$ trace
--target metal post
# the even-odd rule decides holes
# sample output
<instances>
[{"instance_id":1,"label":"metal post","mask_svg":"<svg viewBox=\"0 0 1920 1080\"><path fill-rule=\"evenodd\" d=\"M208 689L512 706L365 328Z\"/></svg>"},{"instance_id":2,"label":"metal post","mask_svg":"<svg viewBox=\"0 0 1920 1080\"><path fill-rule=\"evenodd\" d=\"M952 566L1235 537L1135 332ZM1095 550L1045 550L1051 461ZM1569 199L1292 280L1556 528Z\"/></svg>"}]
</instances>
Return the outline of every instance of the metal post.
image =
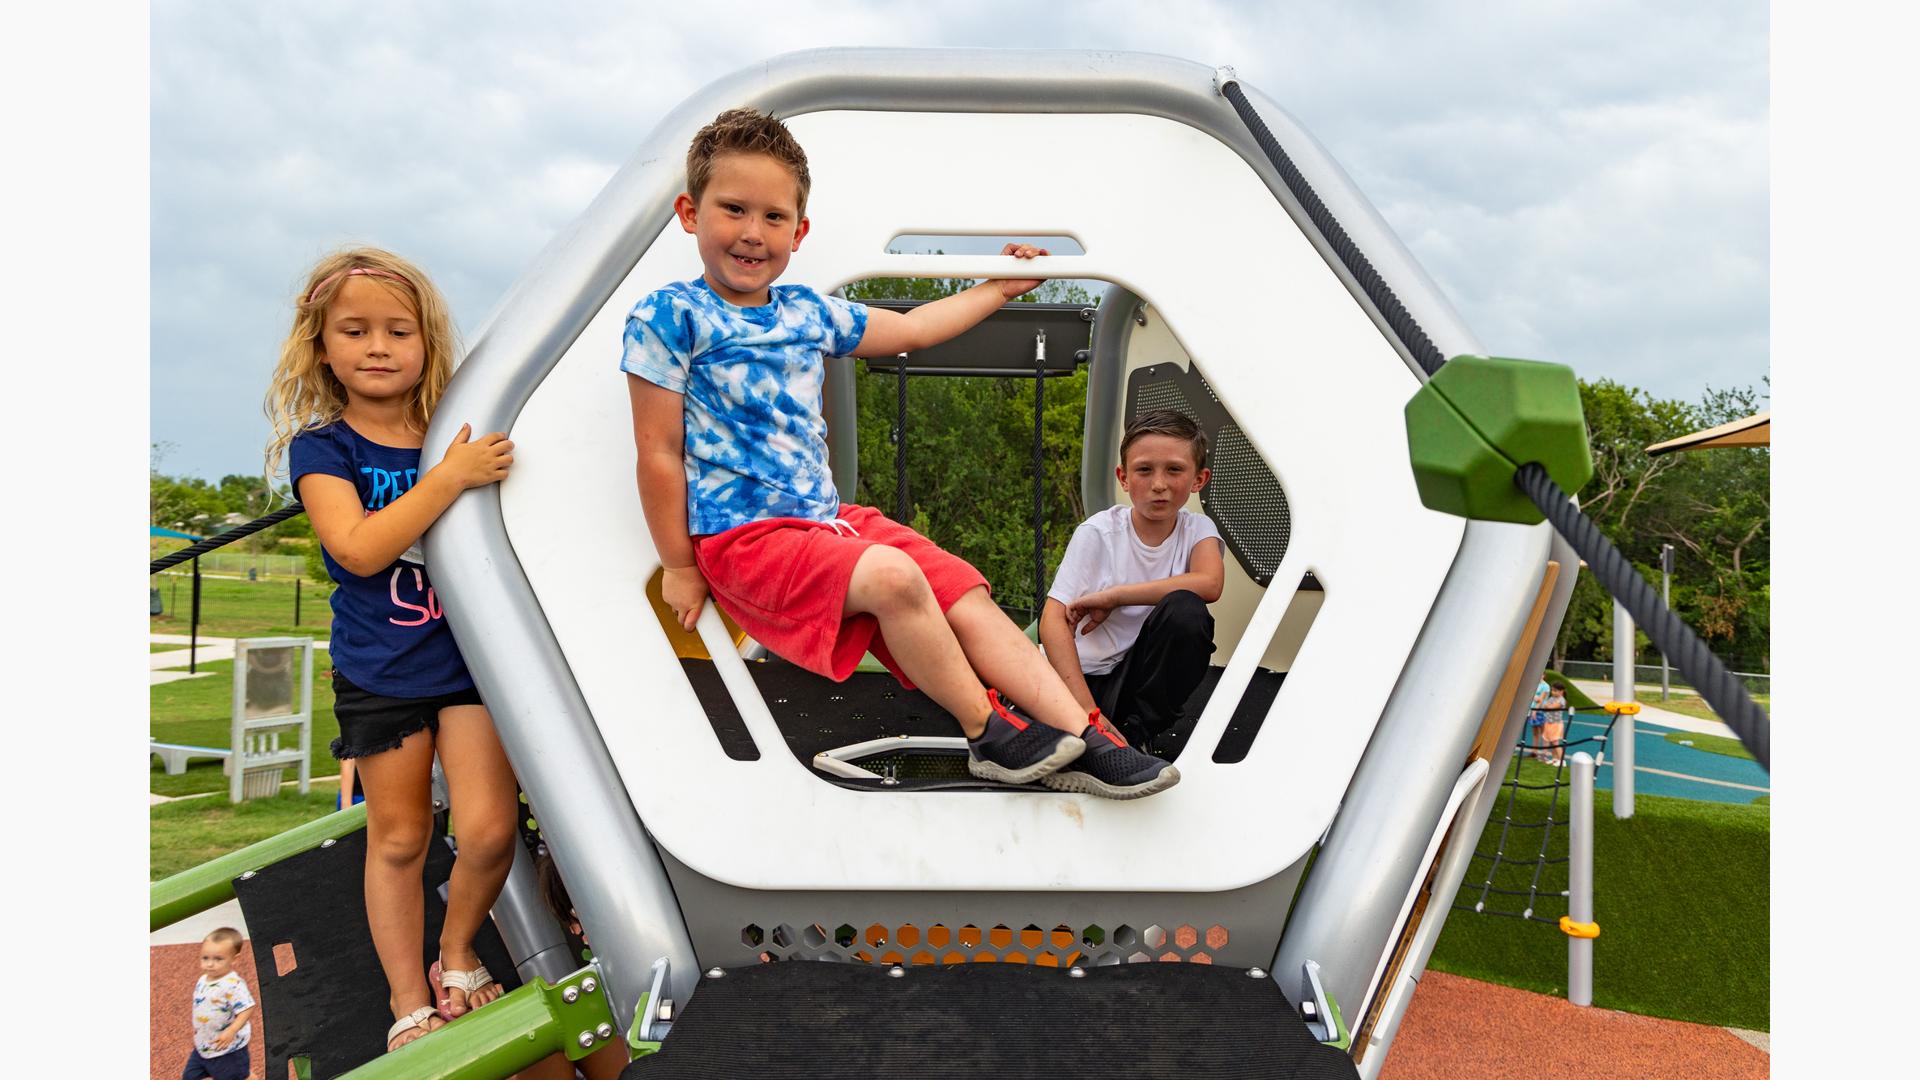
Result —
<instances>
[{"instance_id":1,"label":"metal post","mask_svg":"<svg viewBox=\"0 0 1920 1080\"><path fill-rule=\"evenodd\" d=\"M301 591L302 579L296 576L295 587L294 620L293 624L296 628L300 625L301 615Z\"/></svg>"},{"instance_id":2,"label":"metal post","mask_svg":"<svg viewBox=\"0 0 1920 1080\"><path fill-rule=\"evenodd\" d=\"M201 580L199 559L197 555L192 561L192 570L190 636L190 658L189 671L191 675L197 673L197 630L201 612Z\"/></svg>"},{"instance_id":3,"label":"metal post","mask_svg":"<svg viewBox=\"0 0 1920 1080\"><path fill-rule=\"evenodd\" d=\"M1672 569L1674 548L1672 544L1663 543L1661 552L1662 596L1663 607L1670 609L1670 578ZM1661 684L1661 698L1663 702L1669 700L1670 686L1670 666L1668 658L1663 650L1661 658L1662 679Z\"/></svg>"},{"instance_id":4,"label":"metal post","mask_svg":"<svg viewBox=\"0 0 1920 1080\"><path fill-rule=\"evenodd\" d=\"M1634 751L1635 719L1631 713L1621 713L1615 722L1608 749L1613 759L1613 813L1620 819L1632 818L1634 810ZM1616 702L1627 703L1635 701L1635 632L1632 617L1617 599L1614 603L1614 676L1613 697Z\"/></svg>"},{"instance_id":5,"label":"metal post","mask_svg":"<svg viewBox=\"0 0 1920 1080\"><path fill-rule=\"evenodd\" d=\"M1034 420L1033 465L1034 472L1033 493L1034 498L1033 523L1035 540L1034 559L1034 589L1032 605L1032 617L1037 620L1042 609L1045 590L1044 569L1044 459L1043 440L1044 388L1046 377L1046 335L1043 328L1036 334L1035 345Z\"/></svg>"},{"instance_id":6,"label":"metal post","mask_svg":"<svg viewBox=\"0 0 1920 1080\"><path fill-rule=\"evenodd\" d=\"M537 975L556 984L581 964L569 955L565 931L550 912L541 896L534 859L524 844L515 843L509 874L491 911L492 918L524 984Z\"/></svg>"},{"instance_id":7,"label":"metal post","mask_svg":"<svg viewBox=\"0 0 1920 1080\"><path fill-rule=\"evenodd\" d=\"M1571 803L1568 913L1570 922L1590 925L1593 921L1593 824L1594 758L1583 750L1571 756L1573 778ZM1591 937L1569 934L1568 939L1568 1001L1577 1006L1589 1006L1592 1002L1593 942Z\"/></svg>"}]
</instances>

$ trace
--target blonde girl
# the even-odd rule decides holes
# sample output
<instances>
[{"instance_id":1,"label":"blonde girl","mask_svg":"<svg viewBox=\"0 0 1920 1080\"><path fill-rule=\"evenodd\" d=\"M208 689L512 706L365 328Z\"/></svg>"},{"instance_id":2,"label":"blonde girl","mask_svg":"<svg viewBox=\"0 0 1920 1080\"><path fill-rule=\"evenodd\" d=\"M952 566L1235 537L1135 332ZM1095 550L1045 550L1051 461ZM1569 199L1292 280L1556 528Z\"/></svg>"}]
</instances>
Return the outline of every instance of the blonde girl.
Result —
<instances>
[{"instance_id":1,"label":"blonde girl","mask_svg":"<svg viewBox=\"0 0 1920 1080\"><path fill-rule=\"evenodd\" d=\"M501 990L475 956L472 939L504 884L516 839L516 781L445 620L419 550L419 538L463 490L502 480L512 461L512 445L500 432L473 439L464 425L431 471L418 470L427 423L451 376L456 346L445 301L418 267L383 250L357 247L325 258L308 275L266 399L275 434L267 450L269 477L285 472L313 524L334 589L330 648L339 737L331 746L335 758L355 763L368 809L365 898L373 941L390 989L390 1051L499 996ZM423 865L432 834L431 773L436 752L446 776L460 846L449 883L438 961L425 973Z\"/></svg>"}]
</instances>

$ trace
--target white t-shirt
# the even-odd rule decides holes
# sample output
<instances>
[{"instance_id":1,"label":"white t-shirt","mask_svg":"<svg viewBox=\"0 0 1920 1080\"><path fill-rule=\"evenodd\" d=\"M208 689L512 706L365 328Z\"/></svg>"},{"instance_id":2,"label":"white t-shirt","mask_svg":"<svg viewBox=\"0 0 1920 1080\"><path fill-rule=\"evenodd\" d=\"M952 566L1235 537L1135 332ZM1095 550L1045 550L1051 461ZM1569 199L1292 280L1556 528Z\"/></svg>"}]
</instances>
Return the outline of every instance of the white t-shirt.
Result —
<instances>
[{"instance_id":1,"label":"white t-shirt","mask_svg":"<svg viewBox=\"0 0 1920 1080\"><path fill-rule=\"evenodd\" d=\"M224 977L209 981L204 974L196 982L193 999L194 1045L203 1058L217 1057L243 1049L250 1043L251 1021L243 1025L227 1047L219 1049L213 1047L213 1039L231 1023L236 1014L255 1005L245 982L237 972L229 971Z\"/></svg>"},{"instance_id":2,"label":"white t-shirt","mask_svg":"<svg viewBox=\"0 0 1920 1080\"><path fill-rule=\"evenodd\" d=\"M1109 587L1159 580L1189 572L1193 547L1207 539L1220 542L1218 531L1209 516L1180 508L1174 529L1159 546L1147 546L1133 529L1130 505L1116 505L1093 515L1075 530L1047 596L1064 604ZM1083 674L1102 674L1117 666L1137 639L1152 606L1134 605L1114 609L1091 633L1074 635Z\"/></svg>"}]
</instances>

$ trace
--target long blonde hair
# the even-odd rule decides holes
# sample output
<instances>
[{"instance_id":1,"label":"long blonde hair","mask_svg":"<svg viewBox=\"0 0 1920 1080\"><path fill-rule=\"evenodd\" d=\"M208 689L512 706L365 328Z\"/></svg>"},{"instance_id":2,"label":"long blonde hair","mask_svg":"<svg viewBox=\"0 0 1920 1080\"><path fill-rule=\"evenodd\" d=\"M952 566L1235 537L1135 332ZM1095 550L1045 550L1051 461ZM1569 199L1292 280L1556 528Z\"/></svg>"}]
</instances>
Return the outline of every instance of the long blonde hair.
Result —
<instances>
[{"instance_id":1,"label":"long blonde hair","mask_svg":"<svg viewBox=\"0 0 1920 1080\"><path fill-rule=\"evenodd\" d=\"M266 479L271 490L284 490L278 482L286 470L286 450L297 433L338 421L347 402L344 387L323 359L322 331L328 309L353 270L368 270L372 279L395 291L412 306L419 320L425 348L425 360L420 380L412 389L406 413L409 427L424 436L428 422L452 375L458 347L446 301L428 277L415 264L382 249L359 246L329 255L312 268L296 302L293 325L283 344L263 406L274 432L266 448Z\"/></svg>"}]
</instances>

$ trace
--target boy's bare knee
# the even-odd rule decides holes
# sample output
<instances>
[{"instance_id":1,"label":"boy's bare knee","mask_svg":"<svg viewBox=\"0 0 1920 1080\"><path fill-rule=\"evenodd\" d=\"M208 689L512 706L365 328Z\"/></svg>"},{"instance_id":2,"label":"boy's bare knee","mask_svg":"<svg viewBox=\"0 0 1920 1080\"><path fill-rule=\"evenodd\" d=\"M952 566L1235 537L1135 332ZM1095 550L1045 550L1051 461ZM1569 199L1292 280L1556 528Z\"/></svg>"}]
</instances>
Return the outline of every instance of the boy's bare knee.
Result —
<instances>
[{"instance_id":1,"label":"boy's bare knee","mask_svg":"<svg viewBox=\"0 0 1920 1080\"><path fill-rule=\"evenodd\" d=\"M862 609L881 616L923 608L933 602L932 590L919 566L908 555L896 548L876 546L868 549L856 565L854 586Z\"/></svg>"}]
</instances>

